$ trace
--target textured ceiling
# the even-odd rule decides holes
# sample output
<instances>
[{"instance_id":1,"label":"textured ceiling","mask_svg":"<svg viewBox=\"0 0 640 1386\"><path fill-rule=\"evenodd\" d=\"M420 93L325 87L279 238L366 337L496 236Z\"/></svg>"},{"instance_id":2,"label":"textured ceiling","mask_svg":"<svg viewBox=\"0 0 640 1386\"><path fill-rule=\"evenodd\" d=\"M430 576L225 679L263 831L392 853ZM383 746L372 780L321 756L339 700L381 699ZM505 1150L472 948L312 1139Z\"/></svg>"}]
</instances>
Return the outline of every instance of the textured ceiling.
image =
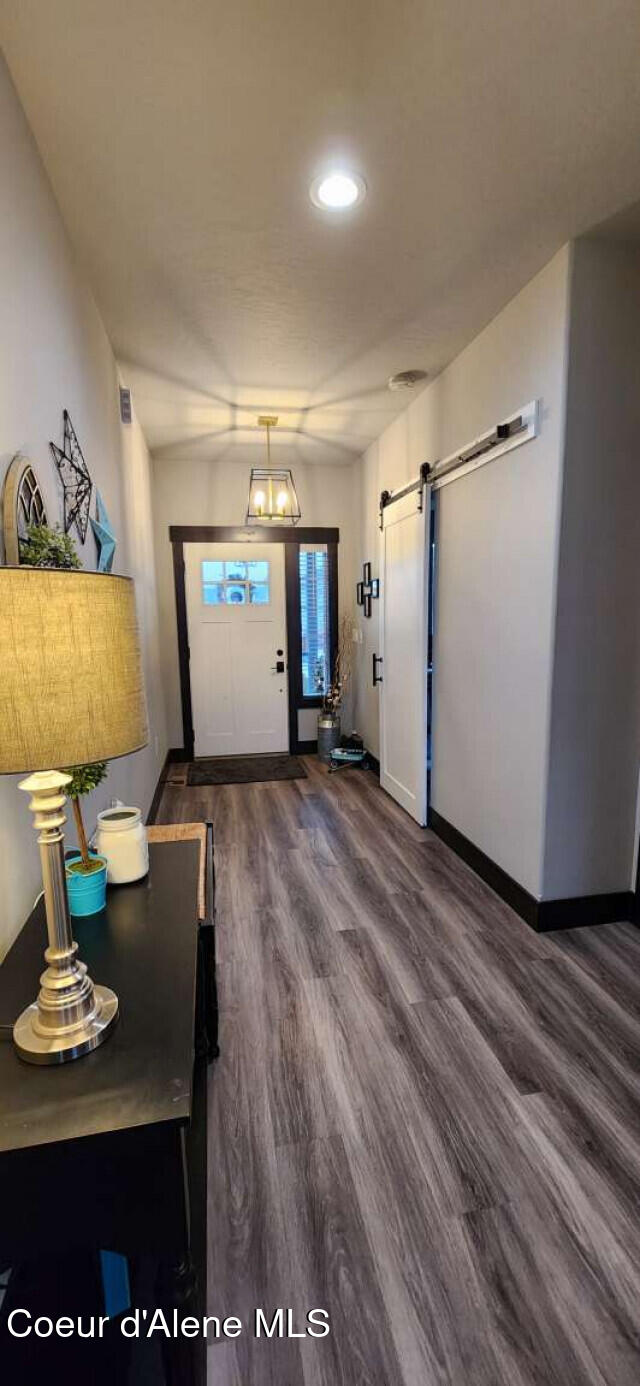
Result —
<instances>
[{"instance_id":1,"label":"textured ceiling","mask_svg":"<svg viewBox=\"0 0 640 1386\"><path fill-rule=\"evenodd\" d=\"M171 458L229 455L244 461L262 439L255 426L258 411L280 414L279 441L309 460L341 461L362 450L407 400L384 389L389 373L416 366L435 374L565 241L640 197L639 7L633 0L363 0L238 0L225 6L208 0L2 0L0 30L5 53L73 239L87 272L153 451ZM349 163L364 175L370 191L363 205L345 217L328 216L311 205L307 190L312 176L332 162Z\"/></svg>"}]
</instances>

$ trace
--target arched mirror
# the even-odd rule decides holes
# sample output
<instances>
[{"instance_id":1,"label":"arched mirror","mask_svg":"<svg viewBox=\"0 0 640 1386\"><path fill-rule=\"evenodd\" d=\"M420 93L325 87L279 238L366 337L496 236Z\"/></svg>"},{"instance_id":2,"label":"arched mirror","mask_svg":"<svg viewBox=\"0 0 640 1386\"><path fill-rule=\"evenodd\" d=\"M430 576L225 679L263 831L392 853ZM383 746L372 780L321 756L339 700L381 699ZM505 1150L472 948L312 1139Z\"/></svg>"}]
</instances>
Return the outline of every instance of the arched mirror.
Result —
<instances>
[{"instance_id":1,"label":"arched mirror","mask_svg":"<svg viewBox=\"0 0 640 1386\"><path fill-rule=\"evenodd\" d=\"M47 518L45 504L38 480L31 462L21 454L17 454L12 460L6 475L3 494L3 525L5 561L9 565L19 565L21 560L20 555L20 543L26 538L29 524L47 525Z\"/></svg>"}]
</instances>

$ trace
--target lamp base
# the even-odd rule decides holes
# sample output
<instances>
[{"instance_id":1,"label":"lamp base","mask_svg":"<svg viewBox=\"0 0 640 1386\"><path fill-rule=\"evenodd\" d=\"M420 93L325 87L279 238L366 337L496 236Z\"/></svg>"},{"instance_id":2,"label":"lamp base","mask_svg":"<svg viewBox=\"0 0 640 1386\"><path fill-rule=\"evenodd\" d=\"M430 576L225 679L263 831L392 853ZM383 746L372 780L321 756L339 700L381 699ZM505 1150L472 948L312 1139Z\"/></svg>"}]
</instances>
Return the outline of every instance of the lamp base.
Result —
<instances>
[{"instance_id":1,"label":"lamp base","mask_svg":"<svg viewBox=\"0 0 640 1386\"><path fill-rule=\"evenodd\" d=\"M59 1064L78 1058L99 1046L110 1033L118 1015L118 999L109 988L93 984L86 967L77 957L78 947L73 939L67 894L63 840L65 789L71 780L67 772L41 771L20 782L19 787L32 795L30 806L33 811L40 849L48 939L45 959L47 966L40 979L41 987L37 1000L24 1010L14 1025L13 1038L18 1055L27 1062L43 1065Z\"/></svg>"},{"instance_id":2,"label":"lamp base","mask_svg":"<svg viewBox=\"0 0 640 1386\"><path fill-rule=\"evenodd\" d=\"M37 1027L40 1013L38 1002L34 1002L23 1011L14 1025L13 1038L18 1055L26 1062L41 1065L59 1064L78 1058L96 1048L108 1037L116 1022L118 1015L118 998L109 988L95 984L93 988L93 1007L90 1015L79 1024L46 1033Z\"/></svg>"}]
</instances>

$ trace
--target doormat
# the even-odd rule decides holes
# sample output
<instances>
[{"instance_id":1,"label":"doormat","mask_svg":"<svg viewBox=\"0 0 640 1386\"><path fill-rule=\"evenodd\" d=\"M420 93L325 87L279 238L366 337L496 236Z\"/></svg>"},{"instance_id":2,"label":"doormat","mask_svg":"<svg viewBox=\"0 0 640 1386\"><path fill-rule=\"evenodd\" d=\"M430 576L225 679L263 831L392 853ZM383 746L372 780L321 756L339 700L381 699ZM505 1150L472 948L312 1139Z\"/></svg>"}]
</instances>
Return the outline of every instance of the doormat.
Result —
<instances>
[{"instance_id":1,"label":"doormat","mask_svg":"<svg viewBox=\"0 0 640 1386\"><path fill-rule=\"evenodd\" d=\"M193 787L212 785L245 784L250 783L299 779L307 777L307 773L299 757L283 754L267 754L263 755L233 756L213 758L202 758L188 764L187 785Z\"/></svg>"}]
</instances>

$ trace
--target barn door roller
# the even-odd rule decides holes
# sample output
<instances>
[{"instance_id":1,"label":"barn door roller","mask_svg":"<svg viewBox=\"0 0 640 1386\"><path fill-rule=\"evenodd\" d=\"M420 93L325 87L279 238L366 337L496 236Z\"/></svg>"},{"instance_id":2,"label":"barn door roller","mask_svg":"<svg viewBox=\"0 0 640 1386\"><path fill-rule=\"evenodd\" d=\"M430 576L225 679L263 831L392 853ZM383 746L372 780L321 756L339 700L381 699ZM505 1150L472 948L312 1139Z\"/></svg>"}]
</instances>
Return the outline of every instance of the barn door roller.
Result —
<instances>
[{"instance_id":1,"label":"barn door roller","mask_svg":"<svg viewBox=\"0 0 640 1386\"><path fill-rule=\"evenodd\" d=\"M384 490L380 493L379 512L379 527L382 531L384 520L384 509L412 492L417 492L417 510L422 512L423 506L424 488L430 476L431 468L428 463L422 463L418 478L395 491Z\"/></svg>"}]
</instances>

